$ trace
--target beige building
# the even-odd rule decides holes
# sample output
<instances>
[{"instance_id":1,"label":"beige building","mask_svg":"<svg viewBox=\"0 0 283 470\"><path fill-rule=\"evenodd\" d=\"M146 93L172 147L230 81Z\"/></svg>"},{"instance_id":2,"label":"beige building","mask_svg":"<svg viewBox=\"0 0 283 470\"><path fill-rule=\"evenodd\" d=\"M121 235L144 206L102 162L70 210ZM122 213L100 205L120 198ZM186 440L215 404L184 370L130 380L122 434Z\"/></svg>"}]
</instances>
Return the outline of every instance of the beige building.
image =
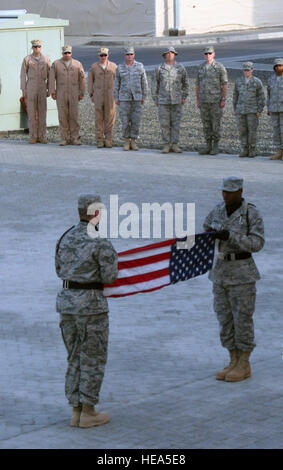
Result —
<instances>
[{"instance_id":1,"label":"beige building","mask_svg":"<svg viewBox=\"0 0 283 470\"><path fill-rule=\"evenodd\" d=\"M185 30L187 34L191 34L275 26L283 26L283 15L282 0L148 0L83 0L79 2L51 0L11 0L8 8L15 9L25 8L30 13L39 13L42 17L57 18L69 18L70 26L65 29L65 35L96 36L153 36L168 36L168 30L176 27L180 30ZM0 9L7 9L7 0L0 0Z\"/></svg>"}]
</instances>

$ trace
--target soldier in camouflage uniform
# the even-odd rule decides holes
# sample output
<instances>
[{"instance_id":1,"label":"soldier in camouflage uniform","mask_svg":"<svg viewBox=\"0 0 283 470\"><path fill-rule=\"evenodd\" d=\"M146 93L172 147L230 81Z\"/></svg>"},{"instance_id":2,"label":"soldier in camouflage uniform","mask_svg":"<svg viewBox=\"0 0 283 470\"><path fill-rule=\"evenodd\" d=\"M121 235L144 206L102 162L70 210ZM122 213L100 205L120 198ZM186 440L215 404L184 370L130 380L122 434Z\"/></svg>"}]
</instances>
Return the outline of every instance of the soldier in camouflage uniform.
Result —
<instances>
[{"instance_id":1,"label":"soldier in camouflage uniform","mask_svg":"<svg viewBox=\"0 0 283 470\"><path fill-rule=\"evenodd\" d=\"M241 150L240 157L256 157L256 139L258 126L260 117L265 105L265 98L263 86L261 80L253 76L253 62L245 62L243 65L243 77L236 79L233 95L233 106L236 117L242 149Z\"/></svg>"},{"instance_id":2,"label":"soldier in camouflage uniform","mask_svg":"<svg viewBox=\"0 0 283 470\"><path fill-rule=\"evenodd\" d=\"M121 121L122 121L122 134L125 139L124 150L138 150L138 147L136 143L139 133L139 128L141 119L142 107L146 98L148 85L146 75L143 64L134 60L135 56L135 52L133 47L125 47L125 64L119 64L116 71L114 86L114 97L119 108Z\"/></svg>"},{"instance_id":3,"label":"soldier in camouflage uniform","mask_svg":"<svg viewBox=\"0 0 283 470\"><path fill-rule=\"evenodd\" d=\"M273 129L273 140L274 144L277 148L277 153L270 157L271 160L276 160L283 159L283 59L279 58L274 60L274 72L269 79L267 89L267 114L271 116L272 127Z\"/></svg>"},{"instance_id":4,"label":"soldier in camouflage uniform","mask_svg":"<svg viewBox=\"0 0 283 470\"><path fill-rule=\"evenodd\" d=\"M174 47L168 47L163 55L166 61L155 70L155 77L152 83L152 96L155 103L158 108L159 121L162 133L163 140L165 144L162 152L167 153L171 150L177 153L183 152L178 145L179 140L180 124L182 113L182 109L189 92L189 84L186 70L184 66L175 61L175 56L178 54Z\"/></svg>"},{"instance_id":5,"label":"soldier in camouflage uniform","mask_svg":"<svg viewBox=\"0 0 283 470\"><path fill-rule=\"evenodd\" d=\"M228 79L226 70L223 65L214 60L215 52L213 47L208 47L204 49L205 61L200 67L197 74L196 85L197 107L200 108L201 116L206 143L206 147L199 152L201 154L207 154L216 155L218 152L218 144L220 137L220 127L223 110L226 100Z\"/></svg>"},{"instance_id":6,"label":"soldier in camouflage uniform","mask_svg":"<svg viewBox=\"0 0 283 470\"><path fill-rule=\"evenodd\" d=\"M219 241L217 259L208 277L213 283L214 307L220 326L220 337L222 346L228 349L230 354L230 364L215 375L217 379L235 382L243 380L251 375L249 357L255 346L254 337L253 315L255 306L256 290L256 282L260 277L251 253L260 251L264 244L264 228L262 216L254 205L245 201L242 197L243 180L236 177L228 177L223 180L223 184L221 188L224 202L218 204L207 216L204 223L204 230L209 231L216 231L215 236Z\"/></svg>"},{"instance_id":7,"label":"soldier in camouflage uniform","mask_svg":"<svg viewBox=\"0 0 283 470\"><path fill-rule=\"evenodd\" d=\"M109 421L109 414L95 411L94 406L98 402L107 356L108 334L108 305L103 293L103 283L113 283L118 274L117 261L117 254L109 240L93 236L95 226L96 230L101 208L101 197L86 194L79 197L78 206L80 221L77 225L70 228L57 242L55 261L57 275L63 280L63 287L57 296L56 309L60 314L60 326L63 338L68 354L68 365L65 382L65 390L66 396L73 410L71 425L86 428L100 425Z\"/></svg>"}]
</instances>

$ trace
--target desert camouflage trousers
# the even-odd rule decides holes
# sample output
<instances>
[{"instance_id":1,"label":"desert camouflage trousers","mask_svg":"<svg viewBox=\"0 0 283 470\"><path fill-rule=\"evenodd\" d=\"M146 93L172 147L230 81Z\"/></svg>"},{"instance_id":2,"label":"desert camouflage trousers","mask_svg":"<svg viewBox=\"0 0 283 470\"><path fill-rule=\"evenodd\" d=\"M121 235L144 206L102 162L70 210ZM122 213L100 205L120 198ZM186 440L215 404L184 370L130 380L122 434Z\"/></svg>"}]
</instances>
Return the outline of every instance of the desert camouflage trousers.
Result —
<instances>
[{"instance_id":1,"label":"desert camouflage trousers","mask_svg":"<svg viewBox=\"0 0 283 470\"><path fill-rule=\"evenodd\" d=\"M248 113L246 114L237 114L236 119L237 117L237 123L239 134L241 144L243 147L252 146L254 147L256 144L257 131L259 122L259 120L255 113Z\"/></svg>"},{"instance_id":2,"label":"desert camouflage trousers","mask_svg":"<svg viewBox=\"0 0 283 470\"><path fill-rule=\"evenodd\" d=\"M125 138L138 138L141 118L142 109L142 105L140 101L120 101L119 111L120 117L122 124L122 136Z\"/></svg>"},{"instance_id":3,"label":"desert camouflage trousers","mask_svg":"<svg viewBox=\"0 0 283 470\"><path fill-rule=\"evenodd\" d=\"M99 394L103 379L105 367L107 359L107 353L109 329L108 313L93 315L78 315L60 314L60 326L64 343L66 347L68 355L68 365L65 380L65 394L71 406L76 406L80 403L91 405L97 404L99 400Z\"/></svg>"},{"instance_id":4,"label":"desert camouflage trousers","mask_svg":"<svg viewBox=\"0 0 283 470\"><path fill-rule=\"evenodd\" d=\"M254 333L253 314L255 309L256 289L255 283L232 285L224 286L221 284L213 283L214 303L214 307L220 327L220 338L222 346L230 350L237 349L244 351L252 351L255 346L254 339Z\"/></svg>"},{"instance_id":5,"label":"desert camouflage trousers","mask_svg":"<svg viewBox=\"0 0 283 470\"><path fill-rule=\"evenodd\" d=\"M279 148L283 149L283 113L278 112L278 113L271 112L270 114L273 132L273 142L277 149Z\"/></svg>"},{"instance_id":6,"label":"desert camouflage trousers","mask_svg":"<svg viewBox=\"0 0 283 470\"><path fill-rule=\"evenodd\" d=\"M180 125L182 113L182 104L158 104L158 113L159 121L161 129L163 141L166 143L178 143L179 141Z\"/></svg>"},{"instance_id":7,"label":"desert camouflage trousers","mask_svg":"<svg viewBox=\"0 0 283 470\"><path fill-rule=\"evenodd\" d=\"M203 126L204 136L206 140L212 139L218 141L221 137L220 133L221 119L223 114L223 110L224 109L220 108L218 101L217 103L200 103L200 108L201 118Z\"/></svg>"}]
</instances>

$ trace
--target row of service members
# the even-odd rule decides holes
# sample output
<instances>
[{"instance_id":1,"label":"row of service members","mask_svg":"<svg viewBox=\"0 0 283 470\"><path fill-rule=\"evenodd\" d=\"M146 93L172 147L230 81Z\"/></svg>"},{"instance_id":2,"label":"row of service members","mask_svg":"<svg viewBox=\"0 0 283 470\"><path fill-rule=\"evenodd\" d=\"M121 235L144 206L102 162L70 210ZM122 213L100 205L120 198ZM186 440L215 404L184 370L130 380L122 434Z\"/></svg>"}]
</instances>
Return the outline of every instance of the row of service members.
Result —
<instances>
[{"instance_id":1,"label":"row of service members","mask_svg":"<svg viewBox=\"0 0 283 470\"><path fill-rule=\"evenodd\" d=\"M62 58L51 64L50 59L41 53L41 40L32 40L33 53L24 58L21 71L21 90L27 103L30 138L30 143L46 143L46 99L50 94L57 104L61 137L60 145L81 145L79 134L78 102L83 98L85 91L84 69L81 63L72 57L72 47L67 45L62 48ZM139 150L136 141L138 136L142 112L142 106L147 95L148 85L143 64L136 61L134 47L125 47L124 54L125 62L117 65L109 60L109 48L100 48L98 52L99 60L91 66L88 75L88 91L95 108L95 133L98 147L112 147L112 138L115 119L115 104L119 106L123 138L125 139L124 150ZM162 152L167 153L171 151L178 153L182 151L178 145L183 105L188 97L189 89L188 77L185 67L176 61L177 51L172 46L163 51L164 62L156 69L152 85L152 97L158 109L158 114L164 145ZM199 153L217 155L223 109L225 108L228 82L227 72L224 66L215 60L215 50L211 46L204 49L205 62L199 66L196 82L196 98L201 117L206 145ZM233 103L241 145L241 157L256 157L256 142L259 119L266 103L263 85L260 79L253 76L253 62L244 62L243 67L243 75L236 80L233 95ZM267 90L267 111L270 115L273 131L273 140L278 152L270 159L283 159L283 59L275 59L274 71L269 80Z\"/></svg>"}]
</instances>

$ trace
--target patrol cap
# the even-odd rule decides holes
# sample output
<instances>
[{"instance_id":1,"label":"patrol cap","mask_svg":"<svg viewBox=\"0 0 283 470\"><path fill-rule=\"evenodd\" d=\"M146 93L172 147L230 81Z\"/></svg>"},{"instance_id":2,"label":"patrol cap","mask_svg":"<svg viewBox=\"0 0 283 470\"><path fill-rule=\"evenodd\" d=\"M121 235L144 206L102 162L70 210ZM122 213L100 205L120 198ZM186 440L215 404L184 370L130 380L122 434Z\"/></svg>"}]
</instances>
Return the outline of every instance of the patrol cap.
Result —
<instances>
[{"instance_id":1,"label":"patrol cap","mask_svg":"<svg viewBox=\"0 0 283 470\"><path fill-rule=\"evenodd\" d=\"M167 50L162 53L163 58L165 55L166 54L169 52L173 52L175 55L179 55L178 54L174 47L173 46L170 46L166 49Z\"/></svg>"},{"instance_id":2,"label":"patrol cap","mask_svg":"<svg viewBox=\"0 0 283 470\"><path fill-rule=\"evenodd\" d=\"M104 54L108 55L109 51L109 49L105 47L101 47L98 51L98 55Z\"/></svg>"},{"instance_id":3,"label":"patrol cap","mask_svg":"<svg viewBox=\"0 0 283 470\"><path fill-rule=\"evenodd\" d=\"M95 204L96 209L100 209L103 205L101 201L101 197L99 195L89 194L80 194L78 198L78 210L80 215L91 215L92 211L90 209L88 213L88 208L93 204Z\"/></svg>"},{"instance_id":4,"label":"patrol cap","mask_svg":"<svg viewBox=\"0 0 283 470\"><path fill-rule=\"evenodd\" d=\"M235 192L242 188L243 188L243 179L238 177L233 176L229 176L229 177L223 179L223 181L222 185L219 189L223 191L231 192Z\"/></svg>"},{"instance_id":5,"label":"patrol cap","mask_svg":"<svg viewBox=\"0 0 283 470\"><path fill-rule=\"evenodd\" d=\"M254 68L254 64L252 62L248 61L249 62L244 62L242 65L243 70L252 70Z\"/></svg>"},{"instance_id":6,"label":"patrol cap","mask_svg":"<svg viewBox=\"0 0 283 470\"><path fill-rule=\"evenodd\" d=\"M124 52L125 56L127 54L135 54L135 51L133 46L128 46L124 48Z\"/></svg>"},{"instance_id":7,"label":"patrol cap","mask_svg":"<svg viewBox=\"0 0 283 470\"><path fill-rule=\"evenodd\" d=\"M72 46L70 45L65 45L62 47L62 51L63 53L68 52L72 52Z\"/></svg>"},{"instance_id":8,"label":"patrol cap","mask_svg":"<svg viewBox=\"0 0 283 470\"><path fill-rule=\"evenodd\" d=\"M282 58L278 58L274 60L273 68L275 69L276 65L283 65L283 60Z\"/></svg>"},{"instance_id":9,"label":"patrol cap","mask_svg":"<svg viewBox=\"0 0 283 470\"><path fill-rule=\"evenodd\" d=\"M207 53L211 53L215 52L214 48L213 46L209 46L204 49L204 54Z\"/></svg>"},{"instance_id":10,"label":"patrol cap","mask_svg":"<svg viewBox=\"0 0 283 470\"><path fill-rule=\"evenodd\" d=\"M31 41L32 47L39 46L41 47L42 45L42 41L38 39L33 40Z\"/></svg>"}]
</instances>

